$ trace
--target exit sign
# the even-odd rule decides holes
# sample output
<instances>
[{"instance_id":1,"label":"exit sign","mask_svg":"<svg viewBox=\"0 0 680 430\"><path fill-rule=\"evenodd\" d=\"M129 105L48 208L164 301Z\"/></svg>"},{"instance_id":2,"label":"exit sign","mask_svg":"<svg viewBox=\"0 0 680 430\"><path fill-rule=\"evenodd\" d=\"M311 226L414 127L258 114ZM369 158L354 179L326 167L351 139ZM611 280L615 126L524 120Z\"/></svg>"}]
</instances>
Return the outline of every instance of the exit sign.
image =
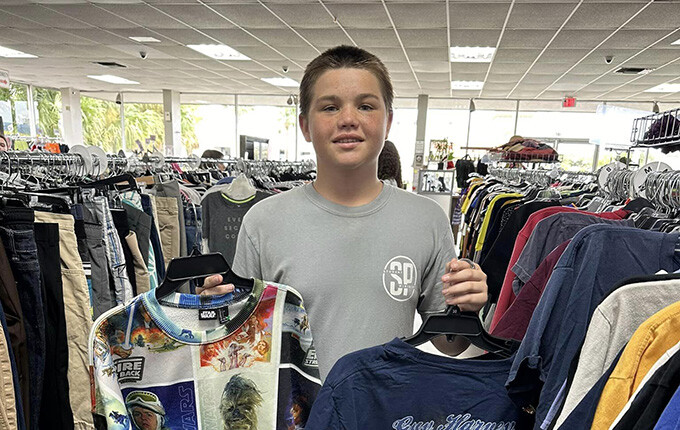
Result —
<instances>
[{"instance_id":1,"label":"exit sign","mask_svg":"<svg viewBox=\"0 0 680 430\"><path fill-rule=\"evenodd\" d=\"M563 107L566 108L575 107L576 103L576 99L573 97L565 97L563 100Z\"/></svg>"}]
</instances>

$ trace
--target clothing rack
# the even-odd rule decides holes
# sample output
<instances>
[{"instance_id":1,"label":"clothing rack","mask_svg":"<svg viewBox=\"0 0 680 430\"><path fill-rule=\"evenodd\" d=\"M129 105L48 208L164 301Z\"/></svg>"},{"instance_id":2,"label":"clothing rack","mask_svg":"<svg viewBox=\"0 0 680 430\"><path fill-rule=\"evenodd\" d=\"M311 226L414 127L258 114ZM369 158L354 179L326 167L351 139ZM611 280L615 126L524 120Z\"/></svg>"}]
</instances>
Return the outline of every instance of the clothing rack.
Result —
<instances>
[{"instance_id":1,"label":"clothing rack","mask_svg":"<svg viewBox=\"0 0 680 430\"><path fill-rule=\"evenodd\" d=\"M643 147L660 148L672 145L680 144L680 108L673 109L634 119L631 135L632 148Z\"/></svg>"},{"instance_id":2,"label":"clothing rack","mask_svg":"<svg viewBox=\"0 0 680 430\"><path fill-rule=\"evenodd\" d=\"M515 168L489 168L489 173L495 177L510 181L517 182L522 181L547 186L555 182L568 180L586 183L592 182L596 179L596 174L592 172L587 172L579 171L577 172L554 169L550 170L544 169L531 170Z\"/></svg>"}]
</instances>

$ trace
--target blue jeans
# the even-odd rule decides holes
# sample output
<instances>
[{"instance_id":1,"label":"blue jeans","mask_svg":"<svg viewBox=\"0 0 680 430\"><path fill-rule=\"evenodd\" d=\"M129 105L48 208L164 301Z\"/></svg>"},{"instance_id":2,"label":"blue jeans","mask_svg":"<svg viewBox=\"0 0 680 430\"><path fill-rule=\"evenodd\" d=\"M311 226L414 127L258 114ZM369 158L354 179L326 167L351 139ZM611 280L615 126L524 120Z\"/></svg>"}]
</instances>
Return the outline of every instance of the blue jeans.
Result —
<instances>
[{"instance_id":1,"label":"blue jeans","mask_svg":"<svg viewBox=\"0 0 680 430\"><path fill-rule=\"evenodd\" d=\"M24 316L30 368L29 383L30 429L39 429L40 408L42 396L46 348L44 309L42 296L39 265L33 227L34 216L32 209L7 207L0 211L0 236L6 249L8 259L17 284L22 311Z\"/></svg>"},{"instance_id":2,"label":"blue jeans","mask_svg":"<svg viewBox=\"0 0 680 430\"><path fill-rule=\"evenodd\" d=\"M195 249L202 253L202 207L189 204L184 209L185 228L187 240L187 249L189 254Z\"/></svg>"},{"instance_id":3,"label":"blue jeans","mask_svg":"<svg viewBox=\"0 0 680 430\"><path fill-rule=\"evenodd\" d=\"M10 359L14 389L17 423L18 430L25 430L26 428L23 408L22 403L22 394L20 389L20 385L18 377L18 370L9 336L8 326L5 317L4 311L0 303L0 324L2 325L5 336L5 341Z\"/></svg>"}]
</instances>

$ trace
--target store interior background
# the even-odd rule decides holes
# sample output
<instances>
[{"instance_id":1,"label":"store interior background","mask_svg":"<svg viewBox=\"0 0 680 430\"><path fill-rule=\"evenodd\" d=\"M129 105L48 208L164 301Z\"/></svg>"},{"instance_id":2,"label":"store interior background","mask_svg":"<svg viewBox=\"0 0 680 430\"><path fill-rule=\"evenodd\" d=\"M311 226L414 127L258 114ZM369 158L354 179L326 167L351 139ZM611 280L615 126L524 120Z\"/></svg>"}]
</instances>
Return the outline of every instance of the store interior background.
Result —
<instances>
[{"instance_id":1,"label":"store interior background","mask_svg":"<svg viewBox=\"0 0 680 430\"><path fill-rule=\"evenodd\" d=\"M182 116L182 143L174 148L175 155L200 154L206 149L219 149L231 156L238 156L238 135L249 135L269 139L269 158L276 160L314 159L312 144L305 142L297 126L295 106L288 103L298 88L266 83L262 78L289 78L299 82L305 65L321 51L341 43L358 45L380 56L387 65L395 85L394 121L389 138L397 145L402 158L404 179L411 183L419 94L429 94L425 139L426 149L431 139L447 139L454 144L454 158L465 156L465 147L494 147L505 143L514 133L556 145L565 170L591 170L621 156L629 141L633 118L652 112L655 101L661 111L678 107L680 88L671 86L664 92L649 92L653 87L680 81L680 3L659 1L565 0L561 1L505 0L468 2L449 0L351 2L338 0L305 1L147 0L104 1L56 0L3 0L0 5L0 45L33 55L38 58L1 58L0 68L9 71L12 88L0 91L0 113L7 135L63 137L61 89L72 88L80 91L84 143L115 152L121 149L124 134L126 151L155 148L163 150L163 89L179 93ZM450 62L448 46L496 46L495 55L483 62ZM215 59L188 48L188 44L226 44L250 58L246 61ZM680 170L680 157L653 150L634 150L631 162L663 160ZM120 76L138 84L110 84L87 77L104 74ZM449 82L458 80L483 82L480 90L453 90ZM615 71L623 66L646 69L638 75L619 74ZM562 108L563 96L576 96L576 107ZM126 67L110 69L94 62L116 62ZM131 37L153 37L159 42L139 43ZM474 158L483 155L483 151L469 151Z\"/></svg>"}]
</instances>

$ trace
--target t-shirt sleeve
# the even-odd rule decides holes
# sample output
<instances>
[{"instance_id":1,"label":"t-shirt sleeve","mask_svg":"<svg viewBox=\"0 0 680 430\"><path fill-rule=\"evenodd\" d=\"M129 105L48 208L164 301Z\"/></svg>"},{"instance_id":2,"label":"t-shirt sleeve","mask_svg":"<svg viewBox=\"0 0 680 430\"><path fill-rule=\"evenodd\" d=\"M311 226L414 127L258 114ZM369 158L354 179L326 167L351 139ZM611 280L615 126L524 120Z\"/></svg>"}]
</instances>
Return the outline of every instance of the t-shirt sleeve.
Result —
<instances>
[{"instance_id":1,"label":"t-shirt sleeve","mask_svg":"<svg viewBox=\"0 0 680 430\"><path fill-rule=\"evenodd\" d=\"M335 430L344 430L347 428L341 424L340 415L336 409L333 389L327 383L321 389L313 405L305 428L308 430L320 430L324 429Z\"/></svg>"},{"instance_id":2,"label":"t-shirt sleeve","mask_svg":"<svg viewBox=\"0 0 680 430\"><path fill-rule=\"evenodd\" d=\"M261 258L258 246L250 235L248 230L247 223L248 216L247 214L240 228L233 264L233 271L240 276L249 278L262 279Z\"/></svg>"},{"instance_id":3,"label":"t-shirt sleeve","mask_svg":"<svg viewBox=\"0 0 680 430\"><path fill-rule=\"evenodd\" d=\"M421 286L421 292L417 308L419 313L422 314L443 311L446 306L444 297L442 293L442 283L441 279L445 272L447 262L456 257L452 233L445 215L443 217L444 228L436 230L444 232L437 240L435 245L432 262L426 269L423 275Z\"/></svg>"}]
</instances>

